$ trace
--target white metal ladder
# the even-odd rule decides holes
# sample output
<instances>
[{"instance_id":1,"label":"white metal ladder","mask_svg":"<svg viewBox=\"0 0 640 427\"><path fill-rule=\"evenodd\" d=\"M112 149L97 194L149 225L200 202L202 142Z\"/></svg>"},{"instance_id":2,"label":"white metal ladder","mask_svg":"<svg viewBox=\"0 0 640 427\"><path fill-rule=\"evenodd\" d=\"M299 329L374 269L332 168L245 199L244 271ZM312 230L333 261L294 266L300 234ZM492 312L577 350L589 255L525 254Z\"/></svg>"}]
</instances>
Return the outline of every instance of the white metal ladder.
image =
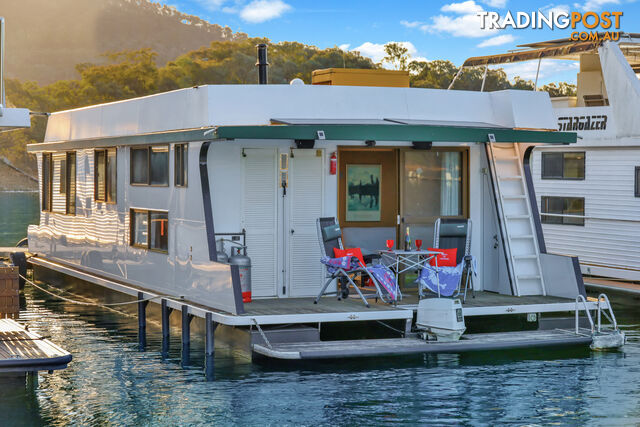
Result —
<instances>
[{"instance_id":1,"label":"white metal ladder","mask_svg":"<svg viewBox=\"0 0 640 427\"><path fill-rule=\"evenodd\" d=\"M488 151L492 167L491 171L496 198L501 230L505 243L508 260L509 274L517 296L528 295L547 295L540 260L540 253L535 228L534 220L523 169L522 160L517 143L494 143L488 142Z\"/></svg>"}]
</instances>

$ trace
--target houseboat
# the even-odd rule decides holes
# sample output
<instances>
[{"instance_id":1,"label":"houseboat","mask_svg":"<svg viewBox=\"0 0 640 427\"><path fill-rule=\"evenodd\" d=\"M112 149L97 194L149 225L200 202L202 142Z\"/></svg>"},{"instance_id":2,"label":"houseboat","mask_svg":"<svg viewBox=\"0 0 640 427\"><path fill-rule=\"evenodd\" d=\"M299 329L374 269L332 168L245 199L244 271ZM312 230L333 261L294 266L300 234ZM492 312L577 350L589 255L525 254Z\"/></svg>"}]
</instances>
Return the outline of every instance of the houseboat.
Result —
<instances>
[{"instance_id":1,"label":"houseboat","mask_svg":"<svg viewBox=\"0 0 640 427\"><path fill-rule=\"evenodd\" d=\"M559 131L548 93L524 91L474 92L396 87L367 87L305 84L297 80L288 85L206 85L118 102L53 113L49 118L44 142L28 146L28 151L36 155L41 186L41 222L28 228L28 242L35 279L50 280L53 272L132 295L142 303L161 304L164 327L171 309L182 311L183 328L193 316L206 318L207 341L238 334L254 356L281 359L312 359L571 345L593 345L603 335L621 337L607 297L587 298L576 258L546 253L530 172L523 164L537 144L570 147L577 141L574 131ZM420 326L414 321L423 301L409 279L402 286L403 298L389 305L379 300L367 306L359 298L326 296L313 304L326 279L317 227L318 218L336 217L345 246L383 252L387 241L401 242L409 227L412 238L431 244L437 218L471 219L470 251L477 263L472 295L439 318L422 311ZM467 331L458 341L425 340L420 331L449 318L466 323ZM376 183L376 202L351 203L351 184ZM251 301L242 295L247 269L230 260L239 254L250 258ZM600 325L601 314L614 322L609 334Z\"/></svg>"},{"instance_id":2,"label":"houseboat","mask_svg":"<svg viewBox=\"0 0 640 427\"><path fill-rule=\"evenodd\" d=\"M531 164L533 184L537 193L536 203L540 211L547 252L579 257L582 274L640 281L640 171L640 125L637 119L640 108L640 34L621 34L617 41L595 42L577 42L565 39L519 46L525 49L510 53L472 58L463 63L465 67L507 64L522 61L574 60L578 70L576 96L551 98L557 130L577 132L578 143L564 146L539 145L533 152Z\"/></svg>"}]
</instances>

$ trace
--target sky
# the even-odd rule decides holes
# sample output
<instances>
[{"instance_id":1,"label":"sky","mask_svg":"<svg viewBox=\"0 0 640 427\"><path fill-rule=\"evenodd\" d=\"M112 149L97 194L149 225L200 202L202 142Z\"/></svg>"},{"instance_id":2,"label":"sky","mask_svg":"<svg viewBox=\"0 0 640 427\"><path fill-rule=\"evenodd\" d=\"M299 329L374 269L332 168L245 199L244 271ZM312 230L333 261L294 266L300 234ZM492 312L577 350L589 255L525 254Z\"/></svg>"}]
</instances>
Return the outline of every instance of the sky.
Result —
<instances>
[{"instance_id":1,"label":"sky","mask_svg":"<svg viewBox=\"0 0 640 427\"><path fill-rule=\"evenodd\" d=\"M544 1L539 2L520 0L425 0L421 1L405 0L386 1L340 0L309 1L305 0L168 0L163 3L176 7L181 12L196 15L212 23L228 26L234 31L244 32L253 37L266 37L274 41L296 41L324 48L336 46L346 50L355 50L379 63L382 58L384 44L392 41L404 44L413 59L423 60L446 59L460 65L467 57L504 53L521 44L570 37L571 29L482 29L477 12L496 11L503 18L509 10L511 13L558 10L573 12L622 12L620 32L640 32L640 0L560 0L556 2ZM539 78L540 84L556 81L575 82L578 64L572 61L542 60ZM534 80L538 63L534 61L503 66L510 79L518 76Z\"/></svg>"}]
</instances>

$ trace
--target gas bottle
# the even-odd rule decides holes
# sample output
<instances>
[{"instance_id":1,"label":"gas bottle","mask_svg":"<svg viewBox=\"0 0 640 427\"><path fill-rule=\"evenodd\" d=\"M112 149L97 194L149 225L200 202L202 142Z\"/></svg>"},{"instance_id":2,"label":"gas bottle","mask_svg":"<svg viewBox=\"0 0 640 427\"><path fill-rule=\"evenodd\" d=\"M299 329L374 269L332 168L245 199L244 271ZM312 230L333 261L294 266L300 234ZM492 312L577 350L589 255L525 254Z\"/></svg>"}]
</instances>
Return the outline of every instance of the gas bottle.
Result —
<instances>
[{"instance_id":1,"label":"gas bottle","mask_svg":"<svg viewBox=\"0 0 640 427\"><path fill-rule=\"evenodd\" d=\"M240 280L243 302L247 303L251 301L251 259L246 254L246 249L244 254L241 253L239 248L234 248L231 249L232 256L228 260L229 265L237 265L239 269ZM237 251L234 255L234 249Z\"/></svg>"},{"instance_id":2,"label":"gas bottle","mask_svg":"<svg viewBox=\"0 0 640 427\"><path fill-rule=\"evenodd\" d=\"M331 155L330 160L330 174L332 175L336 175L337 171L337 157L335 152L334 151Z\"/></svg>"}]
</instances>

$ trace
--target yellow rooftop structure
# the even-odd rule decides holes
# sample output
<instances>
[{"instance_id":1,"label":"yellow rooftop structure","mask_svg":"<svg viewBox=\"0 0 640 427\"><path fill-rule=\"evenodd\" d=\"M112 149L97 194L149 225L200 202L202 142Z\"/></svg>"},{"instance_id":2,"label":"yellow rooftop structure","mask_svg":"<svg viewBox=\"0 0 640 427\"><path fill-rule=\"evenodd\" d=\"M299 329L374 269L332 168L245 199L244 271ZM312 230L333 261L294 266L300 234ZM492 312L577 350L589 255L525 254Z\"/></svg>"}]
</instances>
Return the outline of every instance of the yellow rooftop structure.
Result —
<instances>
[{"instance_id":1,"label":"yellow rooftop structure","mask_svg":"<svg viewBox=\"0 0 640 427\"><path fill-rule=\"evenodd\" d=\"M408 71L401 71L381 69L360 69L338 68L330 68L326 69L316 70L312 72L312 84L317 85L367 86L378 87L409 87L409 75Z\"/></svg>"}]
</instances>

